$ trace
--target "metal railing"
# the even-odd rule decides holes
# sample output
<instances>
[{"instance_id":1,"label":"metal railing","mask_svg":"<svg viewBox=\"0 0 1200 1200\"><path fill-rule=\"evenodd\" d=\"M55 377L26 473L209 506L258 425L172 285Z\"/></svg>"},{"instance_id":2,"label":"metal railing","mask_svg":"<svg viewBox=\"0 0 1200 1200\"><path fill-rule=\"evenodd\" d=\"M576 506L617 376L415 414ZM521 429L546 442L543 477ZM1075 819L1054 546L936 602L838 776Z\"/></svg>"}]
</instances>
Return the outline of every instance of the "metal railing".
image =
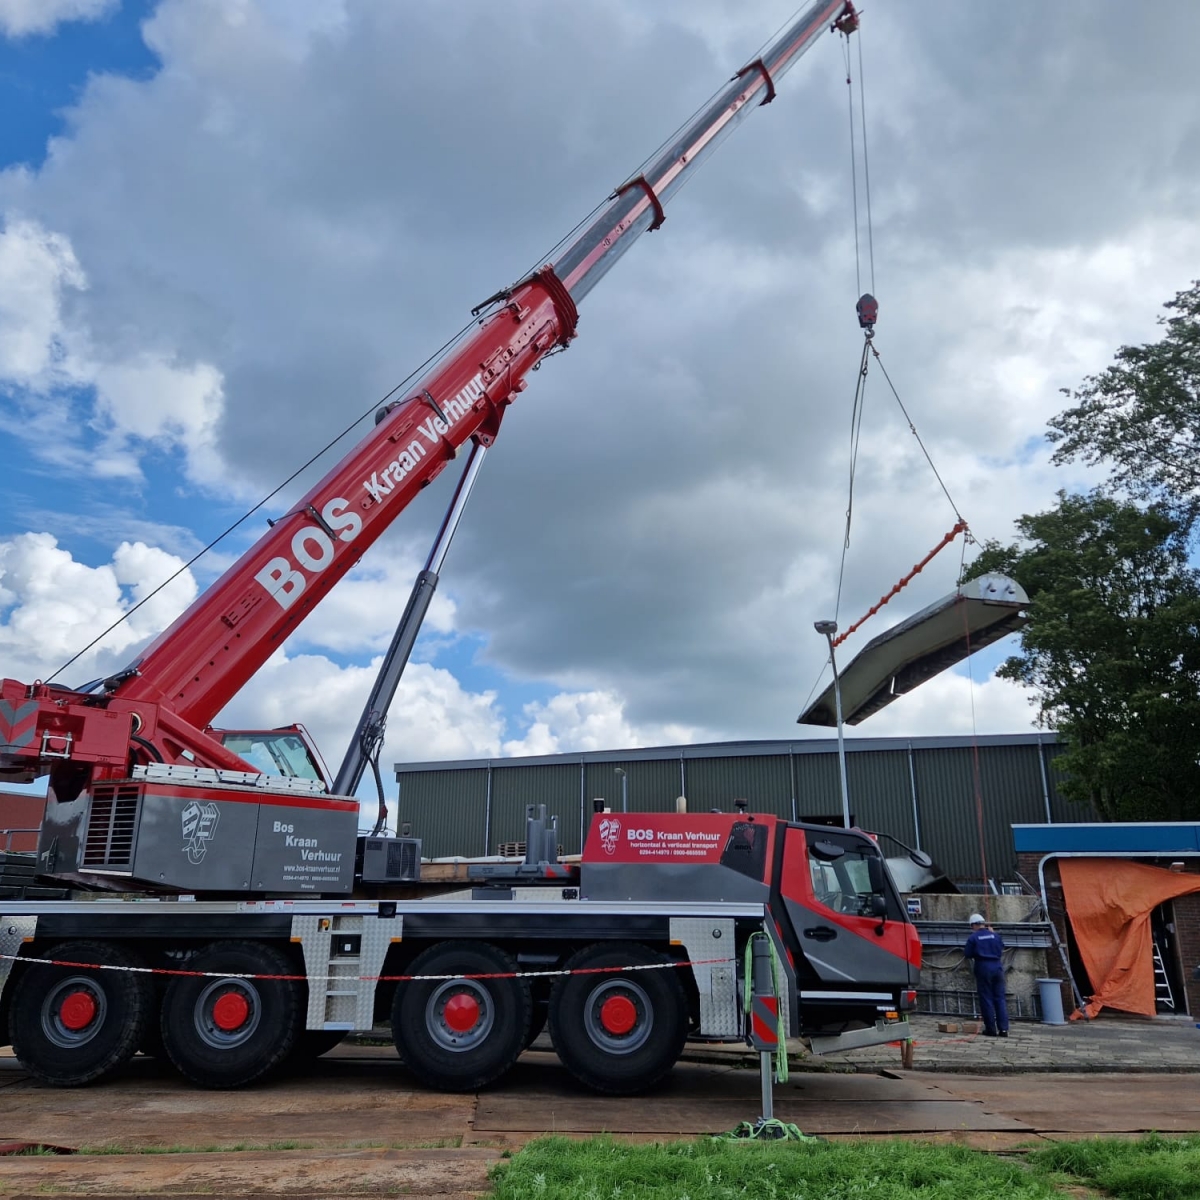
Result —
<instances>
[{"instance_id":1,"label":"metal railing","mask_svg":"<svg viewBox=\"0 0 1200 1200\"><path fill-rule=\"evenodd\" d=\"M958 990L918 989L916 1010L919 1014L934 1015L945 1015L980 1019L977 995L975 991ZM1010 1020L1041 1021L1040 998L1035 994L1026 996L1006 992L1006 1002Z\"/></svg>"}]
</instances>

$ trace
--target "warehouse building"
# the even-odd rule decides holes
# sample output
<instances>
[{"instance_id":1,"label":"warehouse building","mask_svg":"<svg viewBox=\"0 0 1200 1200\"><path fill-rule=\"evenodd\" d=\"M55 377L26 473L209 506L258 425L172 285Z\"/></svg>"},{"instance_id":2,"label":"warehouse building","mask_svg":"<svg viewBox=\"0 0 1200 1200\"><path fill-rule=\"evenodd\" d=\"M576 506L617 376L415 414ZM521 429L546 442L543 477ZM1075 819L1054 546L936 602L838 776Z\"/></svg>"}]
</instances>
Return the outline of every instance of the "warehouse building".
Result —
<instances>
[{"instance_id":1,"label":"warehouse building","mask_svg":"<svg viewBox=\"0 0 1200 1200\"><path fill-rule=\"evenodd\" d=\"M492 855L524 838L526 805L542 803L558 818L559 844L566 855L580 852L597 798L615 811L673 812L678 796L686 797L690 811L731 810L735 800L746 799L751 810L800 820L841 814L837 741L832 739L732 742L527 757L397 764L397 827L423 839L423 854L430 857ZM859 825L928 852L954 881L979 888L985 878L998 885L1015 879L1017 865L1011 830L1012 824L1095 821L1094 810L1063 798L1055 762L1061 750L1053 733L967 737L855 738L845 741L850 809Z\"/></svg>"}]
</instances>

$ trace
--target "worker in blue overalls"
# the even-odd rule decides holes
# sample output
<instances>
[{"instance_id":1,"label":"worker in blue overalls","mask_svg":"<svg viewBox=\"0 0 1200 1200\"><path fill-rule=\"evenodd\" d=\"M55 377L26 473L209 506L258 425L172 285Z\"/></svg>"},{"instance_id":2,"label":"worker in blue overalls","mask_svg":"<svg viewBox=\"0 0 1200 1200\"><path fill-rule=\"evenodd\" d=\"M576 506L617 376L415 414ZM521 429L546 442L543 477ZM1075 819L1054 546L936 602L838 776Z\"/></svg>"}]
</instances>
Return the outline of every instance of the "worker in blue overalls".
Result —
<instances>
[{"instance_id":1,"label":"worker in blue overalls","mask_svg":"<svg viewBox=\"0 0 1200 1200\"><path fill-rule=\"evenodd\" d=\"M972 929L965 946L964 955L974 968L980 1009L984 1025L984 1035L991 1037L1007 1037L1009 1024L1005 995L1005 975L1002 959L1004 945L1000 936L988 927L983 915L976 913L969 918Z\"/></svg>"}]
</instances>

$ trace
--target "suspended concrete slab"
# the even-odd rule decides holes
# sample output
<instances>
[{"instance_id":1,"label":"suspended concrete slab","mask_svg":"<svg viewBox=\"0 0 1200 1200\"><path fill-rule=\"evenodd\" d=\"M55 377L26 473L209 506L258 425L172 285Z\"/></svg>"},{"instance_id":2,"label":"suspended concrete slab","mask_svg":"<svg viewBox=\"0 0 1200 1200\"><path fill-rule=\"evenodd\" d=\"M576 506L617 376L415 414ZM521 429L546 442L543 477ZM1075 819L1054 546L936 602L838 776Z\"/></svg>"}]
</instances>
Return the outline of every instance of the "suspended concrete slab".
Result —
<instances>
[{"instance_id":1,"label":"suspended concrete slab","mask_svg":"<svg viewBox=\"0 0 1200 1200\"><path fill-rule=\"evenodd\" d=\"M959 589L873 639L848 665L839 671L844 723L856 725L891 702L980 649L1021 628L1027 621L1023 611L1029 604L1028 596L1016 581L998 574L988 574L963 584ZM798 719L798 723L836 728L835 694L832 682Z\"/></svg>"}]
</instances>

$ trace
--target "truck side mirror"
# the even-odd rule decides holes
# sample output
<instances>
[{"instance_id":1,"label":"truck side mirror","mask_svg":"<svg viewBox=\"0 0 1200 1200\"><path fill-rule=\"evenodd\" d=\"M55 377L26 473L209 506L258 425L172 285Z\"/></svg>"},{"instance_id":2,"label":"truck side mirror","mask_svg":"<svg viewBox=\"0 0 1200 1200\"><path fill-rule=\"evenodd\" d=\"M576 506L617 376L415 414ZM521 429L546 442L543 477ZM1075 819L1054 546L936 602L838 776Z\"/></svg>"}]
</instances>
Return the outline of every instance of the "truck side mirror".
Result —
<instances>
[{"instance_id":1,"label":"truck side mirror","mask_svg":"<svg viewBox=\"0 0 1200 1200\"><path fill-rule=\"evenodd\" d=\"M871 915L879 920L874 930L876 937L883 937L886 931L886 921L888 913L888 902L886 896L879 893L871 895L870 904Z\"/></svg>"},{"instance_id":2,"label":"truck side mirror","mask_svg":"<svg viewBox=\"0 0 1200 1200\"><path fill-rule=\"evenodd\" d=\"M868 876L872 892L880 896L886 896L886 886L883 860L877 856L867 857Z\"/></svg>"}]
</instances>

